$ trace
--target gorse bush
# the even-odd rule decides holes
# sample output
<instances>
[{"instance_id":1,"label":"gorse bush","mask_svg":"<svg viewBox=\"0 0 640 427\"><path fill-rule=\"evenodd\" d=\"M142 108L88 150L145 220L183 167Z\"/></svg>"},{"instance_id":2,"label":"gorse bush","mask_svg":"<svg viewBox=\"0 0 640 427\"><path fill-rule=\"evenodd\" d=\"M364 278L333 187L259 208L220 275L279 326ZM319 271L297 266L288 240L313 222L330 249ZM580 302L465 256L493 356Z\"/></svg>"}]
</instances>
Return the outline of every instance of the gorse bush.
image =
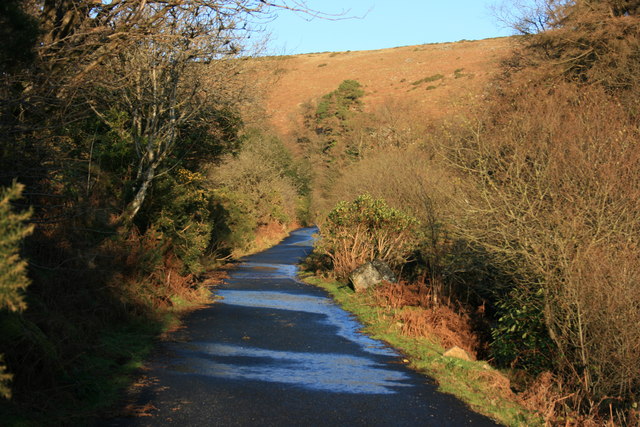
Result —
<instances>
[{"instance_id":1,"label":"gorse bush","mask_svg":"<svg viewBox=\"0 0 640 427\"><path fill-rule=\"evenodd\" d=\"M24 186L14 183L10 188L0 188L0 310L20 311L26 308L26 304L24 300L24 292L30 282L26 273L26 262L20 259L19 251L23 239L33 231L33 226L23 224L31 216L31 212L18 213L13 211L11 202L21 197Z\"/></svg>"},{"instance_id":2,"label":"gorse bush","mask_svg":"<svg viewBox=\"0 0 640 427\"><path fill-rule=\"evenodd\" d=\"M179 169L173 173L165 176L156 183L158 195L149 206L152 215L149 219L152 228L162 234L162 238L170 243L176 255L184 264L185 270L181 273L201 274L204 269L202 260L215 237L213 233L213 226L215 222L213 194L207 189L205 176L198 172L193 172L186 169Z\"/></svg>"},{"instance_id":3,"label":"gorse bush","mask_svg":"<svg viewBox=\"0 0 640 427\"><path fill-rule=\"evenodd\" d=\"M317 245L318 252L328 255L332 261L333 269L338 277L346 278L351 271L363 263L377 259L387 262L393 269L401 266L409 259L419 240L418 229L419 223L415 218L399 210L389 207L383 199L375 199L366 194L360 196L351 202L340 201L328 215L326 221L320 226L320 233L321 237Z\"/></svg>"},{"instance_id":4,"label":"gorse bush","mask_svg":"<svg viewBox=\"0 0 640 427\"><path fill-rule=\"evenodd\" d=\"M360 83L354 80L344 80L336 90L322 97L316 109L316 118L318 123L330 118L334 117L342 121L346 121L350 116L352 111L356 111L361 108L362 104L361 97L365 95Z\"/></svg>"},{"instance_id":5,"label":"gorse bush","mask_svg":"<svg viewBox=\"0 0 640 427\"><path fill-rule=\"evenodd\" d=\"M20 259L19 251L22 240L33 231L33 226L23 224L31 216L30 212L19 213L13 212L11 202L19 198L24 187L15 183L10 188L0 188L0 311L6 310L14 312L23 310L27 307L24 298L24 293L30 281L26 273L26 262ZM0 397L11 398L9 383L12 377L7 371L0 353Z\"/></svg>"}]
</instances>

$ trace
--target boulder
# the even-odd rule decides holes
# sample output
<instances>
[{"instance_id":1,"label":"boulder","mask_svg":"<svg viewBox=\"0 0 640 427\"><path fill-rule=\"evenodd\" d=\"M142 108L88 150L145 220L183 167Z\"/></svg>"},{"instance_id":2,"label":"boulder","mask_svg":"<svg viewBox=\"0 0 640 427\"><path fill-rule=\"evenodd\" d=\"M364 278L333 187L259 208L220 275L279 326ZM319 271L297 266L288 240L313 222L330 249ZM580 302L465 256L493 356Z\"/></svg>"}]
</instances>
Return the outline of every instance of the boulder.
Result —
<instances>
[{"instance_id":1,"label":"boulder","mask_svg":"<svg viewBox=\"0 0 640 427\"><path fill-rule=\"evenodd\" d=\"M398 281L395 275L388 265L384 261L377 259L371 262L371 263L381 276L383 281L392 282L392 283Z\"/></svg>"},{"instance_id":2,"label":"boulder","mask_svg":"<svg viewBox=\"0 0 640 427\"><path fill-rule=\"evenodd\" d=\"M467 361L472 361L473 359L466 351L461 348L457 346L454 346L443 354L444 357L450 357L459 359Z\"/></svg>"},{"instance_id":3,"label":"boulder","mask_svg":"<svg viewBox=\"0 0 640 427\"><path fill-rule=\"evenodd\" d=\"M360 292L377 285L383 281L387 281L392 282L396 281L395 276L387 264L379 260L375 260L372 262L368 262L358 267L351 273L349 277L351 285L356 292Z\"/></svg>"}]
</instances>

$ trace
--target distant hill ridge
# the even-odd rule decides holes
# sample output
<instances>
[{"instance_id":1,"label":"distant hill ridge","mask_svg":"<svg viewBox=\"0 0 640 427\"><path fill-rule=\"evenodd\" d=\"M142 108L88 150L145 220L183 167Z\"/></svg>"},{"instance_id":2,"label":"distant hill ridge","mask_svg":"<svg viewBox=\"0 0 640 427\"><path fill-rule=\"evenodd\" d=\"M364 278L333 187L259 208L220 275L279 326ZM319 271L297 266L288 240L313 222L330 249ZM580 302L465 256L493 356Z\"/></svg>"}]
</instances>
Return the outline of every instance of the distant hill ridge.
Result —
<instances>
[{"instance_id":1,"label":"distant hill ridge","mask_svg":"<svg viewBox=\"0 0 640 427\"><path fill-rule=\"evenodd\" d=\"M408 46L379 50L313 53L289 56L261 58L252 61L251 69L257 74L256 78L267 82L264 103L264 107L271 123L282 136L290 133L299 119L302 105L334 90L345 79L358 80L364 87L366 94L363 100L369 111L388 101L408 103L424 114L425 120L437 119L456 112L461 99L480 96L483 88L497 71L500 60L507 55L513 42L512 38L495 38L482 40Z\"/></svg>"}]
</instances>

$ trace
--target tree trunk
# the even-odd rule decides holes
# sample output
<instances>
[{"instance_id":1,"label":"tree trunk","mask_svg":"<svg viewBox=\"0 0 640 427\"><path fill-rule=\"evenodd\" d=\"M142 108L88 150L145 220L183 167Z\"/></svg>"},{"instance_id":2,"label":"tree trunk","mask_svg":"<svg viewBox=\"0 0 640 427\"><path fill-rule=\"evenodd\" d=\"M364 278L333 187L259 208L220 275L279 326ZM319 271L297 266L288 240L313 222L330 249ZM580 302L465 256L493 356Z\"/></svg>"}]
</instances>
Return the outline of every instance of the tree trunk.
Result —
<instances>
[{"instance_id":1,"label":"tree trunk","mask_svg":"<svg viewBox=\"0 0 640 427\"><path fill-rule=\"evenodd\" d=\"M132 201L128 205L118 220L118 225L123 226L129 226L133 221L143 204L150 188L156 173L157 163L155 163L150 165L144 173L139 187Z\"/></svg>"}]
</instances>

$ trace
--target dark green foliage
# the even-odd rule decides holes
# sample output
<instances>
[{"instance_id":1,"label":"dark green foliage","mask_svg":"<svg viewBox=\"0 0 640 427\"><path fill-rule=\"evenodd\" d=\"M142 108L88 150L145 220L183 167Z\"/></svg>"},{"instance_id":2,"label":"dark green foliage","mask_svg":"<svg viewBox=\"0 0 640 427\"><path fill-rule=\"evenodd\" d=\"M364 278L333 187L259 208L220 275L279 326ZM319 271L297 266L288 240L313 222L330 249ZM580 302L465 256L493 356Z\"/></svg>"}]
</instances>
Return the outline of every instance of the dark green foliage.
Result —
<instances>
[{"instance_id":1,"label":"dark green foliage","mask_svg":"<svg viewBox=\"0 0 640 427\"><path fill-rule=\"evenodd\" d=\"M213 223L213 194L206 189L203 175L186 169L179 169L173 173L164 176L157 181L153 199L145 211L149 217L145 218L153 229L159 231L163 239L170 243L173 252L184 265L184 270L180 273L191 274L199 274L203 272L202 260L211 244Z\"/></svg>"},{"instance_id":2,"label":"dark green foliage","mask_svg":"<svg viewBox=\"0 0 640 427\"><path fill-rule=\"evenodd\" d=\"M180 137L180 144L172 155L174 162L179 161L187 168L191 170L196 170L201 166L210 162L216 162L225 154L238 152L242 144L242 140L239 135L243 127L242 119L235 108L204 106L198 110L198 117L179 129Z\"/></svg>"},{"instance_id":3,"label":"dark green foliage","mask_svg":"<svg viewBox=\"0 0 640 427\"><path fill-rule=\"evenodd\" d=\"M415 218L399 210L389 207L383 199L375 199L366 193L349 202L340 201L329 214L325 222L321 227L321 238L317 245L317 250L331 258L335 273L341 278L346 278L351 271L365 262L379 259L388 263L394 268L399 267L405 263L415 248L419 240L419 223Z\"/></svg>"},{"instance_id":4,"label":"dark green foliage","mask_svg":"<svg viewBox=\"0 0 640 427\"><path fill-rule=\"evenodd\" d=\"M318 104L316 111L316 117L319 124L324 120L334 117L342 121L348 120L352 111L358 111L361 107L362 103L360 99L365 94L359 82L352 80L345 80L339 85L338 89L324 96Z\"/></svg>"},{"instance_id":5,"label":"dark green foliage","mask_svg":"<svg viewBox=\"0 0 640 427\"><path fill-rule=\"evenodd\" d=\"M496 311L497 323L492 332L491 352L495 360L499 365L513 368L524 369L531 374L536 375L552 368L554 349L553 343L548 334L544 318L544 297L542 288L532 291L517 287L499 298Z\"/></svg>"},{"instance_id":6,"label":"dark green foliage","mask_svg":"<svg viewBox=\"0 0 640 427\"><path fill-rule=\"evenodd\" d=\"M337 89L318 99L315 107L310 103L306 105L304 114L306 130L310 135L300 137L299 142L304 143L307 156L320 156L327 169L328 174L340 167L359 158L362 154L362 135L357 132L365 132L363 123L368 115L362 111L362 98L365 93L360 83L354 80L344 80Z\"/></svg>"},{"instance_id":7,"label":"dark green foliage","mask_svg":"<svg viewBox=\"0 0 640 427\"><path fill-rule=\"evenodd\" d=\"M0 71L7 70L14 70L31 62L34 57L33 49L36 42L36 38L38 34L38 25L35 19L23 11L22 7L24 0L3 0L0 4L0 41Z\"/></svg>"}]
</instances>

